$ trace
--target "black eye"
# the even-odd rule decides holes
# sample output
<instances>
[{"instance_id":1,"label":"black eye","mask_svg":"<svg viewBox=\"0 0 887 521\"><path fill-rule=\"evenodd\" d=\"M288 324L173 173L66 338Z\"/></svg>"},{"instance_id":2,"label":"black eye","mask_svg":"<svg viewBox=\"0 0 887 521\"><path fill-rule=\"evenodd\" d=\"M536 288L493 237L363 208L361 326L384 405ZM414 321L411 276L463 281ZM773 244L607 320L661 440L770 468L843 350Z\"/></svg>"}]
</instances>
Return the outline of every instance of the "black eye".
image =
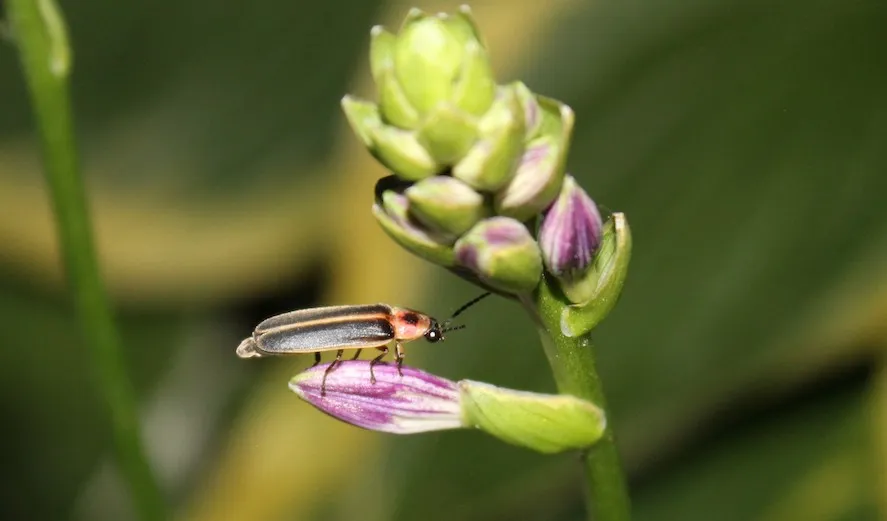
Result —
<instances>
[{"instance_id":1,"label":"black eye","mask_svg":"<svg viewBox=\"0 0 887 521\"><path fill-rule=\"evenodd\" d=\"M431 330L425 335L426 339L430 342L436 342L440 340L441 336L439 332L434 330Z\"/></svg>"}]
</instances>

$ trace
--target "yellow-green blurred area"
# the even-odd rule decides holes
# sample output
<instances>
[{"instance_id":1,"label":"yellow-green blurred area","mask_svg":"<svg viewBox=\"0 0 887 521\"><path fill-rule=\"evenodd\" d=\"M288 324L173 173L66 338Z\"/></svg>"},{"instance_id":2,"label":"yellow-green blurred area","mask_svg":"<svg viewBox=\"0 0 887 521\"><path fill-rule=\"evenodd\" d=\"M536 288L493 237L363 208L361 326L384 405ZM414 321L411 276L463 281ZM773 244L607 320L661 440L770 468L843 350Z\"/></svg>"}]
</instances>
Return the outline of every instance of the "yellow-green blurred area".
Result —
<instances>
[{"instance_id":1,"label":"yellow-green blurred area","mask_svg":"<svg viewBox=\"0 0 887 521\"><path fill-rule=\"evenodd\" d=\"M738 0L678 0L667 2L481 0L472 5L501 82L522 79L532 90L568 103L578 115L568 169L605 209L626 212L636 247L622 301L594 335L615 431L630 477L637 521L862 521L887 519L887 150L887 4L873 0L789 0L769 3ZM578 520L585 516L577 455L541 456L470 431L398 437L367 432L338 423L299 401L286 382L312 358L237 360L233 349L261 318L310 305L386 302L444 316L479 290L395 247L370 216L374 182L385 174L346 126L338 101L347 92L373 96L366 57L370 27L380 23L395 29L410 7L453 11L457 2L153 0L149 2L61 1L73 44L73 98L79 142L105 279L115 302L150 454L178 521L379 520ZM126 520L133 516L112 461L109 424L64 287L31 115L14 47L4 42L0 51L0 411L0 518L35 520ZM407 362L452 379L469 378L536 392L555 387L535 333L520 307L497 297L465 314L468 327L441 344L410 343Z\"/></svg>"}]
</instances>

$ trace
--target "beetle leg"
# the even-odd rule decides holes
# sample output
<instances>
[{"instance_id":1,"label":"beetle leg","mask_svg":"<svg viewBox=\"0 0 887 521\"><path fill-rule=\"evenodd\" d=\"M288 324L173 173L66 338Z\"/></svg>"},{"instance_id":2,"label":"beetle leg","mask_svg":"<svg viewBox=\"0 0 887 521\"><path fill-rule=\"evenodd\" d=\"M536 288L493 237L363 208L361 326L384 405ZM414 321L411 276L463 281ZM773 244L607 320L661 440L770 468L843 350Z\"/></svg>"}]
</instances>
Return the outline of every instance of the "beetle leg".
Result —
<instances>
[{"instance_id":1,"label":"beetle leg","mask_svg":"<svg viewBox=\"0 0 887 521\"><path fill-rule=\"evenodd\" d=\"M373 366L380 362L382 358L388 354L389 350L387 346L383 346L379 348L382 352L379 356L375 357L370 363L371 384L376 384L376 380L373 371Z\"/></svg>"},{"instance_id":2,"label":"beetle leg","mask_svg":"<svg viewBox=\"0 0 887 521\"><path fill-rule=\"evenodd\" d=\"M363 349L357 349L355 354L352 359L353 360L357 360L362 350Z\"/></svg>"},{"instance_id":3,"label":"beetle leg","mask_svg":"<svg viewBox=\"0 0 887 521\"><path fill-rule=\"evenodd\" d=\"M321 362L321 356L320 352L316 352L314 353L315 359L315 363L311 366L313 367L317 365Z\"/></svg>"},{"instance_id":4,"label":"beetle leg","mask_svg":"<svg viewBox=\"0 0 887 521\"><path fill-rule=\"evenodd\" d=\"M341 361L344 352L345 351L341 349L337 351L335 360L326 368L322 381L321 392L321 397L325 396L325 385L328 374L334 369L337 364ZM319 359L319 353L318 356Z\"/></svg>"},{"instance_id":5,"label":"beetle leg","mask_svg":"<svg viewBox=\"0 0 887 521\"><path fill-rule=\"evenodd\" d=\"M398 342L396 345L396 360L398 373L400 377L403 377L402 370L402 366L404 357L404 353L402 345Z\"/></svg>"}]
</instances>

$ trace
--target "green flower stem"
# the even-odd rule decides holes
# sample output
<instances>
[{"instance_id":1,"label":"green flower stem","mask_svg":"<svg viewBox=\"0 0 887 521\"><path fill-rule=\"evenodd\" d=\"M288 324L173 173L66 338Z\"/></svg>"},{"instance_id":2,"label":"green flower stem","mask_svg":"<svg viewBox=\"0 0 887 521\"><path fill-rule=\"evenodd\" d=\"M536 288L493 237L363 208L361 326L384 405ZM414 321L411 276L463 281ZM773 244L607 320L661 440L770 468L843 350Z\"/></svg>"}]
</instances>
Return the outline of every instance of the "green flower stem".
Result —
<instances>
[{"instance_id":1,"label":"green flower stem","mask_svg":"<svg viewBox=\"0 0 887 521\"><path fill-rule=\"evenodd\" d=\"M60 244L79 319L87 344L92 351L99 386L109 409L117 456L123 474L128 483L135 506L143 521L165 520L166 509L162 495L145 455L138 422L135 396L123 362L118 335L100 276L94 248L84 189L80 177L68 93L68 75L70 68L70 53L63 19L56 5L50 0L8 0L7 9L33 105L42 147L46 177L50 189Z\"/></svg>"},{"instance_id":2,"label":"green flower stem","mask_svg":"<svg viewBox=\"0 0 887 521\"><path fill-rule=\"evenodd\" d=\"M558 297L549 286L549 281L544 280L540 283L534 302L530 297L522 299L523 304L531 313L536 321L545 352L551 366L559 392L588 400L607 412L607 406L601 382L596 370L593 347L590 334L573 337L564 336L561 331L561 313L570 303ZM589 519L595 521L628 521L630 517L630 501L625 478L609 421L602 438L583 453L586 478L586 497Z\"/></svg>"}]
</instances>

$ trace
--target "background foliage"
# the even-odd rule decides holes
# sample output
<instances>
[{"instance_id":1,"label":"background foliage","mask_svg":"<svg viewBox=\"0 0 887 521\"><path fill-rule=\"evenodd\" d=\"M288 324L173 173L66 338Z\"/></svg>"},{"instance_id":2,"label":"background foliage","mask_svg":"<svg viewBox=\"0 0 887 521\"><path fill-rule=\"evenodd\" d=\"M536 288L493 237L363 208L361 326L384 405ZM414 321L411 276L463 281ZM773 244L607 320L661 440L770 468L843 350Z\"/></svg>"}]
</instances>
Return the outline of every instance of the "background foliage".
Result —
<instances>
[{"instance_id":1,"label":"background foliage","mask_svg":"<svg viewBox=\"0 0 887 521\"><path fill-rule=\"evenodd\" d=\"M577 122L569 168L601 205L627 213L636 240L632 269L621 304L599 330L600 363L622 452L630 468L637 520L871 520L887 518L887 373L883 364L887 331L887 154L886 49L881 32L887 9L877 1L791 0L769 5L731 0L648 3L484 0L473 5L502 81L517 79L574 107ZM384 173L347 129L337 101L346 91L372 96L366 60L369 27L379 22L395 27L412 4L348 0L302 3L262 0L250 3L160 0L133 5L86 0L62 3L74 47L74 103L104 270L118 308L127 354L141 399L151 454L181 520L387 519L576 519L583 508L574 457L542 457L467 431L396 438L340 426L297 400L286 388L288 377L311 360L240 361L232 350L257 320L274 312L322 303L387 301L444 315L476 291L441 270L433 270L392 245L369 216L373 181ZM12 45L0 52L0 324L7 347L0 351L3 480L1 515L9 519L125 519L128 506L109 460L109 428L92 385L90 366L66 301L25 91ZM441 346L410 345L409 362L451 378L469 378L540 391L554 390L542 352L516 304L488 301L467 317L470 327ZM452 10L458 3L415 2L427 11Z\"/></svg>"}]
</instances>

